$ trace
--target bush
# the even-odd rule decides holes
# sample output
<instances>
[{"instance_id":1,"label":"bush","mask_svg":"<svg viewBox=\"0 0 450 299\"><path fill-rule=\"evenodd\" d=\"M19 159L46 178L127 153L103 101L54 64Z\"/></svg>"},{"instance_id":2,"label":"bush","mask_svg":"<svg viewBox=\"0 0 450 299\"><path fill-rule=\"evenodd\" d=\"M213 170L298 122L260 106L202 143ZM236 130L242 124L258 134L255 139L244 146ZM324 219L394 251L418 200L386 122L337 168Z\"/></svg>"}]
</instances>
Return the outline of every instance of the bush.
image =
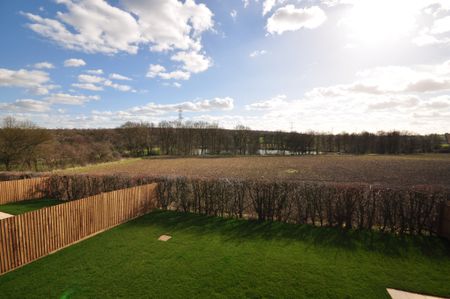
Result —
<instances>
[{"instance_id":1,"label":"bush","mask_svg":"<svg viewBox=\"0 0 450 299\"><path fill-rule=\"evenodd\" d=\"M425 234L433 234L438 231L443 204L450 199L450 193L448 189L426 186L416 186L412 188L400 187L396 188L356 183L330 183L224 179L199 179L180 177L135 177L118 175L104 176L76 175L66 176L50 176L47 193L48 198L58 198L64 200L71 200L111 191L154 182L158 182L157 199L158 208L225 217L246 218L323 226L334 226L343 228L374 229L398 233Z\"/></svg>"},{"instance_id":2,"label":"bush","mask_svg":"<svg viewBox=\"0 0 450 299\"><path fill-rule=\"evenodd\" d=\"M277 221L324 226L335 226L345 228L372 229L401 233L436 233L438 229L441 210L446 201L450 199L450 194L448 190L419 186L411 189L355 184L266 181L226 180L202 180L177 178L161 180L159 187L159 202L161 208L193 212L207 215L252 218L263 220Z\"/></svg>"}]
</instances>

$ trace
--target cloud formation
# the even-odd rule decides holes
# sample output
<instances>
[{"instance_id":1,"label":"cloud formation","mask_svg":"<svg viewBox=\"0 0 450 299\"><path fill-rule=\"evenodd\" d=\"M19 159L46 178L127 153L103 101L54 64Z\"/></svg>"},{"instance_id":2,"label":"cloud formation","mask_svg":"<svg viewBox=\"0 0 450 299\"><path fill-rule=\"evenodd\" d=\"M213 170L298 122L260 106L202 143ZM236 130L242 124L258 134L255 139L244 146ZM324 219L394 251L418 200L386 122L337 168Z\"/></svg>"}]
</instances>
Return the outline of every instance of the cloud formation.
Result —
<instances>
[{"instance_id":1,"label":"cloud formation","mask_svg":"<svg viewBox=\"0 0 450 299\"><path fill-rule=\"evenodd\" d=\"M253 58L267 54L267 51L265 50L256 50L252 52L249 55L250 58Z\"/></svg>"},{"instance_id":2,"label":"cloud formation","mask_svg":"<svg viewBox=\"0 0 450 299\"><path fill-rule=\"evenodd\" d=\"M132 79L128 77L115 73L113 73L109 75L109 78L115 80L120 80L131 81Z\"/></svg>"},{"instance_id":3,"label":"cloud formation","mask_svg":"<svg viewBox=\"0 0 450 299\"><path fill-rule=\"evenodd\" d=\"M266 100L256 101L245 106L247 112L262 113L256 121L251 121L249 117L244 117L245 124L259 129L288 128L292 124L296 130L304 131L313 130L326 131L332 129L336 132L343 131L357 132L365 130L369 131L386 130L408 130L417 131L422 133L443 132L450 117L450 98L447 94L450 89L450 73L449 68L450 60L439 64L429 65L397 66L376 67L356 73L357 79L349 83L314 88L306 92L301 99L289 99L283 95L274 97Z\"/></svg>"},{"instance_id":4,"label":"cloud formation","mask_svg":"<svg viewBox=\"0 0 450 299\"><path fill-rule=\"evenodd\" d=\"M303 28L312 29L316 28L322 24L326 19L326 15L324 11L318 6L314 6L307 8L296 8L294 5L290 4L283 7L277 9L273 15L267 20L266 28L268 33L273 34L281 34L287 31L295 31L299 30Z\"/></svg>"},{"instance_id":5,"label":"cloud formation","mask_svg":"<svg viewBox=\"0 0 450 299\"><path fill-rule=\"evenodd\" d=\"M142 106L134 107L127 110L128 113L139 114L146 114L151 115L158 114L162 114L170 112L175 112L181 109L185 112L196 112L216 110L229 110L233 109L234 105L234 100L228 96L224 98L217 98L202 100L192 101L188 101L180 103L174 104L162 104L150 103L146 105Z\"/></svg>"},{"instance_id":6,"label":"cloud formation","mask_svg":"<svg viewBox=\"0 0 450 299\"><path fill-rule=\"evenodd\" d=\"M176 0L123 0L120 8L112 5L103 0L58 0L57 3L65 6L65 11L58 11L55 18L47 18L31 13L22 13L30 22L27 26L33 31L65 48L90 53L102 53L112 55L121 52L136 54L141 45L147 45L150 51L158 52L177 51L171 57L172 61L182 62L181 68L186 72L195 73L204 71L212 65L211 59L202 52L201 35L205 32L214 28L213 14L205 4L197 3L193 0L180 1ZM161 75L165 78L182 77L184 81L190 76L177 71ZM64 65L74 67L86 65L80 60L71 59ZM111 79L123 80L116 77Z\"/></svg>"},{"instance_id":7,"label":"cloud formation","mask_svg":"<svg viewBox=\"0 0 450 299\"><path fill-rule=\"evenodd\" d=\"M141 44L150 46L151 51L163 51L175 49L188 50L201 48L200 37L203 32L213 28L213 15L206 5L196 3L192 0L182 2L175 0L122 0L122 8L113 6L103 0L58 0L57 2L65 6L65 11L58 11L55 18L47 18L31 13L24 13L30 22L27 26L36 33L51 40L64 48L82 51L88 53L97 53L114 54L120 52L126 52L132 54L136 54Z\"/></svg>"},{"instance_id":8,"label":"cloud formation","mask_svg":"<svg viewBox=\"0 0 450 299\"><path fill-rule=\"evenodd\" d=\"M45 98L46 101L51 104L75 105L82 105L87 102L95 100L99 100L101 98L98 96L74 95L63 93L57 93L49 96Z\"/></svg>"},{"instance_id":9,"label":"cloud formation","mask_svg":"<svg viewBox=\"0 0 450 299\"><path fill-rule=\"evenodd\" d=\"M41 95L48 94L50 90L56 87L55 85L49 84L50 78L48 73L42 71L21 69L17 70L13 70L2 68L0 68L0 86L11 87L17 87L24 88L28 91L34 94Z\"/></svg>"},{"instance_id":10,"label":"cloud formation","mask_svg":"<svg viewBox=\"0 0 450 299\"><path fill-rule=\"evenodd\" d=\"M55 66L51 63L47 62L40 62L33 65L33 67L37 69L53 69L54 67Z\"/></svg>"},{"instance_id":11,"label":"cloud formation","mask_svg":"<svg viewBox=\"0 0 450 299\"><path fill-rule=\"evenodd\" d=\"M42 101L40 101L32 99L19 99L11 103L0 103L0 108L4 111L16 113L31 112L39 113L46 112L50 110L50 103Z\"/></svg>"},{"instance_id":12,"label":"cloud formation","mask_svg":"<svg viewBox=\"0 0 450 299\"><path fill-rule=\"evenodd\" d=\"M86 64L85 60L72 58L64 61L64 66L67 67L78 67L85 66Z\"/></svg>"},{"instance_id":13,"label":"cloud formation","mask_svg":"<svg viewBox=\"0 0 450 299\"><path fill-rule=\"evenodd\" d=\"M212 64L211 59L207 57L200 53L193 51L188 52L184 51L180 51L171 57L171 60L183 63L182 69L190 73L199 73L207 70Z\"/></svg>"},{"instance_id":14,"label":"cloud formation","mask_svg":"<svg viewBox=\"0 0 450 299\"><path fill-rule=\"evenodd\" d=\"M117 84L110 80L100 76L88 74L79 74L78 77L78 83L73 83L72 86L77 88L94 91L102 91L104 87L109 87L121 91L125 92L129 91L134 92L136 91L129 85ZM117 74L112 73L109 78L113 78L117 80L131 80L130 78Z\"/></svg>"},{"instance_id":15,"label":"cloud formation","mask_svg":"<svg viewBox=\"0 0 450 299\"><path fill-rule=\"evenodd\" d=\"M146 75L146 77L150 78L154 78L158 77L165 80L171 80L169 79L180 80L188 80L190 77L190 72L183 71L177 70L178 71L167 72L164 66L157 64L158 65L151 64Z\"/></svg>"}]
</instances>

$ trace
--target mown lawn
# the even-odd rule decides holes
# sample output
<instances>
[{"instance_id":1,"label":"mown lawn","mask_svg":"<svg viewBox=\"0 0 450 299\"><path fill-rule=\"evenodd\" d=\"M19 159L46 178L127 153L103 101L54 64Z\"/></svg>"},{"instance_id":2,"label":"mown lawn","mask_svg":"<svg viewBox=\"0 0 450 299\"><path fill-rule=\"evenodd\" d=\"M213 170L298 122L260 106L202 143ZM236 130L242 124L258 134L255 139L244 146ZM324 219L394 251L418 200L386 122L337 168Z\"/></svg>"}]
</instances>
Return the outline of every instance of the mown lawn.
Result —
<instances>
[{"instance_id":1,"label":"mown lawn","mask_svg":"<svg viewBox=\"0 0 450 299\"><path fill-rule=\"evenodd\" d=\"M388 235L351 231L276 223L224 219L172 212L155 212L84 241L24 267L0 277L1 298L151 298L327 298L387 298L386 287L395 288L450 297L450 249L448 243L435 238L416 237L402 238ZM169 234L174 237L167 242L156 241L161 234Z\"/></svg>"},{"instance_id":2,"label":"mown lawn","mask_svg":"<svg viewBox=\"0 0 450 299\"><path fill-rule=\"evenodd\" d=\"M46 207L56 205L62 203L62 201L61 200L49 199L37 199L33 200L29 200L11 203L0 205L0 212L1 212L7 213L13 215L17 215L36 210Z\"/></svg>"}]
</instances>

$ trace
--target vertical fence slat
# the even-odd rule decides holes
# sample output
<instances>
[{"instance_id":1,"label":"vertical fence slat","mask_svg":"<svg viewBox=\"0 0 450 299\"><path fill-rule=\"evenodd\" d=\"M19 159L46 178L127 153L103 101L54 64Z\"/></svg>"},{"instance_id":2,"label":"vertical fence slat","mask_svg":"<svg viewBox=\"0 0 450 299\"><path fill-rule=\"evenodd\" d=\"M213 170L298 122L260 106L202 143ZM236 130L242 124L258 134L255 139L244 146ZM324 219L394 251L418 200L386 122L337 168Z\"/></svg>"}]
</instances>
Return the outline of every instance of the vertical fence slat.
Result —
<instances>
[{"instance_id":1,"label":"vertical fence slat","mask_svg":"<svg viewBox=\"0 0 450 299\"><path fill-rule=\"evenodd\" d=\"M0 204L5 204L7 203L39 198L43 197L43 189L48 179L47 177L40 177L42 178L37 178L18 180L8 181L4 181L0 182Z\"/></svg>"}]
</instances>

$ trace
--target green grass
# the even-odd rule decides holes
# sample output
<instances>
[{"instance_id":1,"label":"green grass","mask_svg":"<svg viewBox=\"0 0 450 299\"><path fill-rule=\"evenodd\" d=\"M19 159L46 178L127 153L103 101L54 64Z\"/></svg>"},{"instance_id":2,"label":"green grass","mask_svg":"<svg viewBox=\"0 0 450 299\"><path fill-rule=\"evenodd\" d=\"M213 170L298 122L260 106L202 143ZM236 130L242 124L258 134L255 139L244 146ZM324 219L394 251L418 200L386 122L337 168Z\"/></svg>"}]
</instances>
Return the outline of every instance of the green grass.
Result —
<instances>
[{"instance_id":1,"label":"green grass","mask_svg":"<svg viewBox=\"0 0 450 299\"><path fill-rule=\"evenodd\" d=\"M33 199L35 200L31 200L16 202L0 205L0 212L8 213L9 214L13 215L17 215L32 211L46 207L56 205L62 203L62 201L53 199Z\"/></svg>"},{"instance_id":2,"label":"green grass","mask_svg":"<svg viewBox=\"0 0 450 299\"><path fill-rule=\"evenodd\" d=\"M385 290L388 287L450 297L450 252L449 244L437 238L417 237L398 237L386 234L352 231L277 223L224 219L172 212L155 212L89 239L0 277L1 298L126 298L262 298L389 298ZM156 241L161 234L170 234L174 238L166 242Z\"/></svg>"}]
</instances>

